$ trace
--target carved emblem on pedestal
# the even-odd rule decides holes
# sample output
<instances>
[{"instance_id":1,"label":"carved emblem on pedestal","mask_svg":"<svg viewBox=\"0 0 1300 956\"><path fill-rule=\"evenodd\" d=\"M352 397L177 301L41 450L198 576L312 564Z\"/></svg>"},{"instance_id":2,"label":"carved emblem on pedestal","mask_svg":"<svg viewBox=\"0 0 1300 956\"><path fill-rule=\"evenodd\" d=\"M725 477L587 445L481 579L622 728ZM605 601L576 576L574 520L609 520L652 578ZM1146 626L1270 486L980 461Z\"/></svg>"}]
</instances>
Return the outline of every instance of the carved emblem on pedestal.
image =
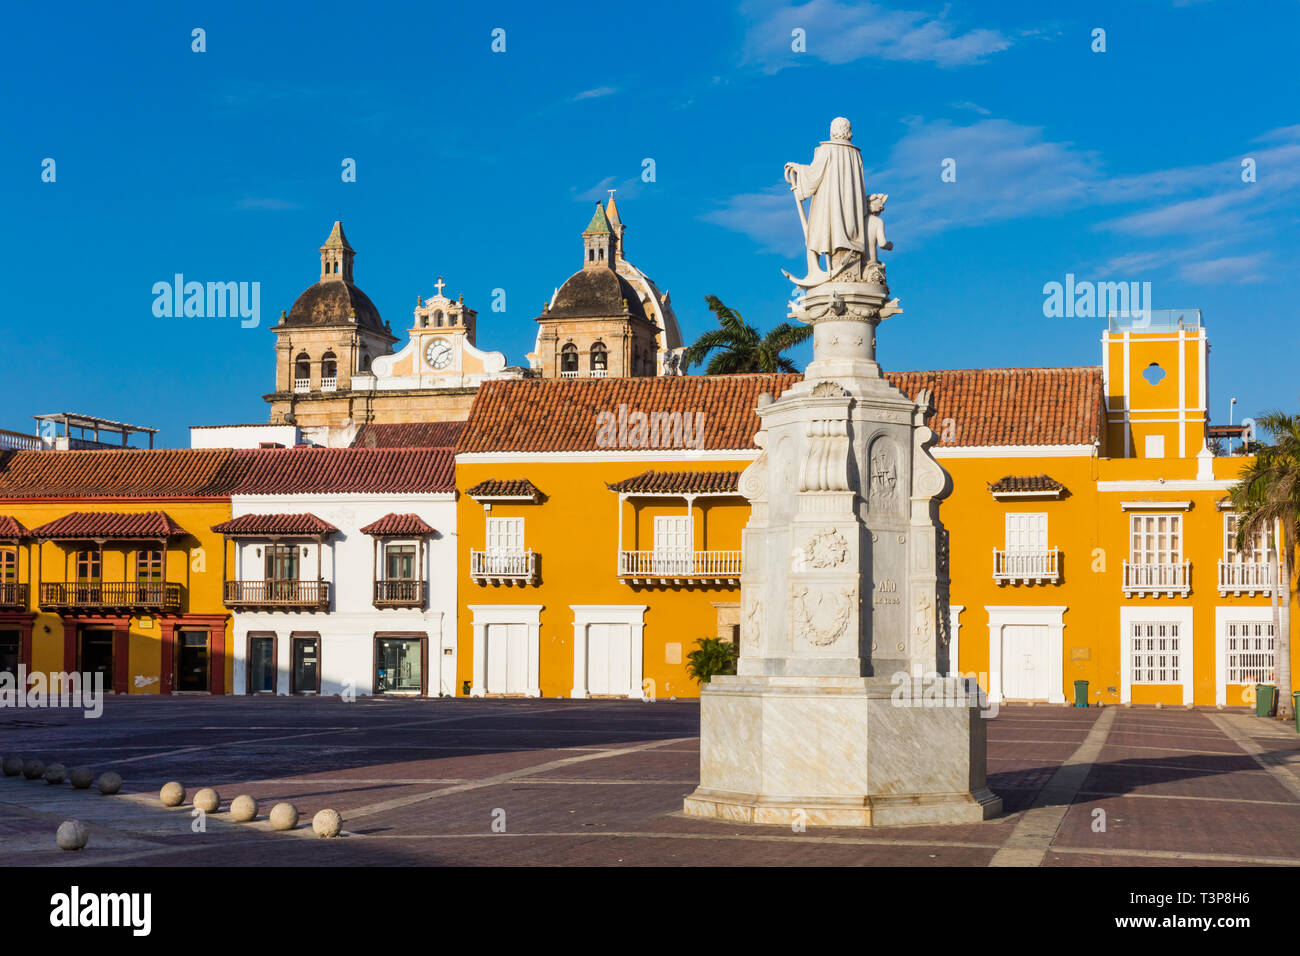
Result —
<instances>
[{"instance_id":1,"label":"carved emblem on pedestal","mask_svg":"<svg viewBox=\"0 0 1300 956\"><path fill-rule=\"evenodd\" d=\"M825 647L835 643L846 630L853 609L854 593L852 588L810 591L806 586L797 586L792 594L792 610L795 626L811 645Z\"/></svg>"},{"instance_id":2,"label":"carved emblem on pedestal","mask_svg":"<svg viewBox=\"0 0 1300 956\"><path fill-rule=\"evenodd\" d=\"M828 528L814 535L805 550L807 555L806 564L816 568L826 568L837 567L845 563L848 557L848 543L838 531L832 528Z\"/></svg>"},{"instance_id":3,"label":"carved emblem on pedestal","mask_svg":"<svg viewBox=\"0 0 1300 956\"><path fill-rule=\"evenodd\" d=\"M813 388L811 394L817 397L830 396L841 397L850 394L840 384L832 381L826 381L820 383Z\"/></svg>"},{"instance_id":4,"label":"carved emblem on pedestal","mask_svg":"<svg viewBox=\"0 0 1300 956\"><path fill-rule=\"evenodd\" d=\"M917 651L922 654L932 653L934 649L935 627L935 604L928 593L923 592L917 595L913 632Z\"/></svg>"},{"instance_id":5,"label":"carved emblem on pedestal","mask_svg":"<svg viewBox=\"0 0 1300 956\"><path fill-rule=\"evenodd\" d=\"M870 483L869 506L870 510L887 511L895 508L898 476L896 459L891 445L887 440L879 440L873 444L870 459Z\"/></svg>"}]
</instances>

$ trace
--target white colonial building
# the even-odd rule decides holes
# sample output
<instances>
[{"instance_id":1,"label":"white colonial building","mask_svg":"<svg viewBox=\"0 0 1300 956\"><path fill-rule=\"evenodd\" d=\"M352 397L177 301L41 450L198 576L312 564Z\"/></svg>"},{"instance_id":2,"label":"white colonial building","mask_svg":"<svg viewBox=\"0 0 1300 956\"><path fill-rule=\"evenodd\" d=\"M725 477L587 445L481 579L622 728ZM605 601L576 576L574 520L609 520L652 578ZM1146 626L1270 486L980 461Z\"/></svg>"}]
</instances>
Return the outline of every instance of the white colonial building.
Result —
<instances>
[{"instance_id":1,"label":"white colonial building","mask_svg":"<svg viewBox=\"0 0 1300 956\"><path fill-rule=\"evenodd\" d=\"M256 460L232 497L232 519L213 528L224 535L225 602L234 612L233 691L246 694L355 695L454 695L456 579L455 500L451 448L294 448L251 451Z\"/></svg>"}]
</instances>

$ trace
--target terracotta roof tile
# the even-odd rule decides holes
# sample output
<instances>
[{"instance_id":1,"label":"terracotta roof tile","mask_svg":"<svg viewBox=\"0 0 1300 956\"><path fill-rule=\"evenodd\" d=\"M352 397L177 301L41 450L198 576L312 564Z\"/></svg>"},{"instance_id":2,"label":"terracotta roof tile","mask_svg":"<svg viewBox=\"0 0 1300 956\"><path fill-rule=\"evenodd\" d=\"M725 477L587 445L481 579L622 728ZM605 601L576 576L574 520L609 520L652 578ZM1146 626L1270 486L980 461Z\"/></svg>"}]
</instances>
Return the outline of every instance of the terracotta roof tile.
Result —
<instances>
[{"instance_id":1,"label":"terracotta roof tile","mask_svg":"<svg viewBox=\"0 0 1300 956\"><path fill-rule=\"evenodd\" d=\"M6 539L25 538L31 536L31 532L14 517L6 515L0 515L0 539Z\"/></svg>"},{"instance_id":2,"label":"terracotta roof tile","mask_svg":"<svg viewBox=\"0 0 1300 956\"><path fill-rule=\"evenodd\" d=\"M611 491L635 494L692 494L737 492L740 472L736 471L661 471L649 470L639 475L608 485Z\"/></svg>"},{"instance_id":3,"label":"terracotta roof tile","mask_svg":"<svg viewBox=\"0 0 1300 956\"><path fill-rule=\"evenodd\" d=\"M338 529L328 522L310 513L291 514L282 513L278 514L247 514L213 526L211 530L225 535L258 537L283 535L298 536L327 535L337 533Z\"/></svg>"},{"instance_id":4,"label":"terracotta roof tile","mask_svg":"<svg viewBox=\"0 0 1300 956\"><path fill-rule=\"evenodd\" d=\"M401 514L390 513L359 529L362 533L374 536L427 536L435 533L435 529L430 526L417 515L409 513Z\"/></svg>"},{"instance_id":5,"label":"terracotta roof tile","mask_svg":"<svg viewBox=\"0 0 1300 956\"><path fill-rule=\"evenodd\" d=\"M127 539L175 537L183 536L187 533L172 521L166 513L156 511L137 513L77 512L66 515L33 529L32 534L37 538L66 540L96 538Z\"/></svg>"},{"instance_id":6,"label":"terracotta roof tile","mask_svg":"<svg viewBox=\"0 0 1300 956\"><path fill-rule=\"evenodd\" d=\"M754 411L759 393L770 392L774 398L801 379L798 374L746 374L738 375L588 379L541 379L489 381L479 387L457 453L589 451L652 448L751 449L760 423ZM647 433L645 444L638 440L635 420L626 420L637 412L674 416L669 422L676 427L657 429L658 435ZM697 421L702 428L702 437L696 431Z\"/></svg>"},{"instance_id":7,"label":"terracotta roof tile","mask_svg":"<svg viewBox=\"0 0 1300 956\"><path fill-rule=\"evenodd\" d=\"M476 484L466 492L472 498L520 498L527 497L537 501L542 495L541 491L527 479L501 480L489 479Z\"/></svg>"},{"instance_id":8,"label":"terracotta roof tile","mask_svg":"<svg viewBox=\"0 0 1300 956\"><path fill-rule=\"evenodd\" d=\"M454 451L449 448L292 448L244 450L238 453L251 460L246 473L232 491L235 495L278 494L368 493L377 494L454 492Z\"/></svg>"},{"instance_id":9,"label":"terracotta roof tile","mask_svg":"<svg viewBox=\"0 0 1300 956\"><path fill-rule=\"evenodd\" d=\"M1018 476L1014 475L1006 476L989 485L989 490L994 494L1058 494L1066 490L1064 485L1044 474L1028 476Z\"/></svg>"},{"instance_id":10,"label":"terracotta roof tile","mask_svg":"<svg viewBox=\"0 0 1300 956\"><path fill-rule=\"evenodd\" d=\"M366 424L359 429L352 443L353 448L454 448L465 426L465 421L451 422L428 422L397 424Z\"/></svg>"},{"instance_id":11,"label":"terracotta roof tile","mask_svg":"<svg viewBox=\"0 0 1300 956\"><path fill-rule=\"evenodd\" d=\"M157 498L226 497L249 463L238 452L228 449L114 449L110 450L52 450L0 452L0 498Z\"/></svg>"},{"instance_id":12,"label":"terracotta roof tile","mask_svg":"<svg viewBox=\"0 0 1300 956\"><path fill-rule=\"evenodd\" d=\"M923 371L886 373L887 380L913 399L923 387L933 391L935 411L926 421L938 436L937 446L1042 445L1089 444L1103 436L1103 387L1101 367L1059 367Z\"/></svg>"},{"instance_id":13,"label":"terracotta roof tile","mask_svg":"<svg viewBox=\"0 0 1300 956\"><path fill-rule=\"evenodd\" d=\"M759 394L766 391L777 397L802 377L795 374L750 374L660 378L569 379L485 382L480 388L458 447L458 453L595 451L603 449L693 447L705 449L752 449L759 422L754 410ZM935 410L927 421L938 435L939 446L1033 445L1088 444L1103 434L1103 387L1100 367L1064 367L887 372L886 380L912 398L927 387L933 393ZM642 444L636 442L630 415L676 412L693 440L697 413L702 414L703 442L675 443L665 429Z\"/></svg>"}]
</instances>

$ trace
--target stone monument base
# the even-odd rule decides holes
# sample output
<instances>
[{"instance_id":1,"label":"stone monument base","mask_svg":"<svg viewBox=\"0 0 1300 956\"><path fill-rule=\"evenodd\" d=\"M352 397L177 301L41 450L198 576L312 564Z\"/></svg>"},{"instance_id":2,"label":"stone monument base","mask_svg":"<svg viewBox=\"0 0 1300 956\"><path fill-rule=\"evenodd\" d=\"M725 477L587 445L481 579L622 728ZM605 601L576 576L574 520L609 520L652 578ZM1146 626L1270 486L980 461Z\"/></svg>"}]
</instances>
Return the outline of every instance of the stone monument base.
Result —
<instances>
[{"instance_id":1,"label":"stone monument base","mask_svg":"<svg viewBox=\"0 0 1300 956\"><path fill-rule=\"evenodd\" d=\"M975 694L967 694L964 678L935 678L903 684L879 678L749 676L715 676L701 695L701 771L699 788L684 800L686 815L760 824L854 827L975 823L1002 813L1002 800L986 788L986 729Z\"/></svg>"}]
</instances>

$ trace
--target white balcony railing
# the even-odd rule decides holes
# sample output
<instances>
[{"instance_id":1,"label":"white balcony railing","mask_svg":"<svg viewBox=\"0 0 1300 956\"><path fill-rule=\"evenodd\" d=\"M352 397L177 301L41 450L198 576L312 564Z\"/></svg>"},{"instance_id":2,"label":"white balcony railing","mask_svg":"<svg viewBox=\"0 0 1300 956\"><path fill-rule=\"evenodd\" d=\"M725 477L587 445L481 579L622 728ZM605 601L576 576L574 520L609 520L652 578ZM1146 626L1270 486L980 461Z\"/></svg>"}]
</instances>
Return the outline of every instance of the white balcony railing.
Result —
<instances>
[{"instance_id":1,"label":"white balcony railing","mask_svg":"<svg viewBox=\"0 0 1300 956\"><path fill-rule=\"evenodd\" d=\"M293 389L295 393L306 393L310 391L310 382L309 378L294 378Z\"/></svg>"},{"instance_id":2,"label":"white balcony railing","mask_svg":"<svg viewBox=\"0 0 1300 956\"><path fill-rule=\"evenodd\" d=\"M579 377L580 373L578 370L563 370L559 373L561 378L575 378Z\"/></svg>"},{"instance_id":3,"label":"white balcony railing","mask_svg":"<svg viewBox=\"0 0 1300 956\"><path fill-rule=\"evenodd\" d=\"M321 390L325 392L337 391L337 376L331 376L322 378L321 385Z\"/></svg>"},{"instance_id":4,"label":"white balcony railing","mask_svg":"<svg viewBox=\"0 0 1300 956\"><path fill-rule=\"evenodd\" d=\"M529 550L521 551L471 550L471 577L478 583L531 583L537 579L537 554Z\"/></svg>"},{"instance_id":5,"label":"white balcony railing","mask_svg":"<svg viewBox=\"0 0 1300 956\"><path fill-rule=\"evenodd\" d=\"M605 378L608 374L608 369L604 368L594 368L589 371L589 376L593 378Z\"/></svg>"},{"instance_id":6,"label":"white balcony railing","mask_svg":"<svg viewBox=\"0 0 1300 956\"><path fill-rule=\"evenodd\" d=\"M994 560L993 575L995 581L1000 584L1011 583L1055 583L1060 581L1059 548L1054 548L1044 551L1012 551L993 549Z\"/></svg>"},{"instance_id":7,"label":"white balcony railing","mask_svg":"<svg viewBox=\"0 0 1300 956\"><path fill-rule=\"evenodd\" d=\"M1125 597L1166 594L1166 596L1185 595L1190 592L1190 561L1163 564L1131 563L1126 560L1123 566L1123 589Z\"/></svg>"},{"instance_id":8,"label":"white balcony railing","mask_svg":"<svg viewBox=\"0 0 1300 956\"><path fill-rule=\"evenodd\" d=\"M1218 564L1218 590L1221 597L1230 592L1235 595L1246 593L1253 597L1257 592L1267 595L1271 594L1275 587L1276 580L1272 566L1265 563L1243 563L1220 560Z\"/></svg>"},{"instance_id":9,"label":"white balcony railing","mask_svg":"<svg viewBox=\"0 0 1300 956\"><path fill-rule=\"evenodd\" d=\"M719 582L738 583L742 567L742 552L738 551L623 551L619 553L618 570L619 577L632 579L634 583L657 581L661 582L710 579Z\"/></svg>"}]
</instances>

